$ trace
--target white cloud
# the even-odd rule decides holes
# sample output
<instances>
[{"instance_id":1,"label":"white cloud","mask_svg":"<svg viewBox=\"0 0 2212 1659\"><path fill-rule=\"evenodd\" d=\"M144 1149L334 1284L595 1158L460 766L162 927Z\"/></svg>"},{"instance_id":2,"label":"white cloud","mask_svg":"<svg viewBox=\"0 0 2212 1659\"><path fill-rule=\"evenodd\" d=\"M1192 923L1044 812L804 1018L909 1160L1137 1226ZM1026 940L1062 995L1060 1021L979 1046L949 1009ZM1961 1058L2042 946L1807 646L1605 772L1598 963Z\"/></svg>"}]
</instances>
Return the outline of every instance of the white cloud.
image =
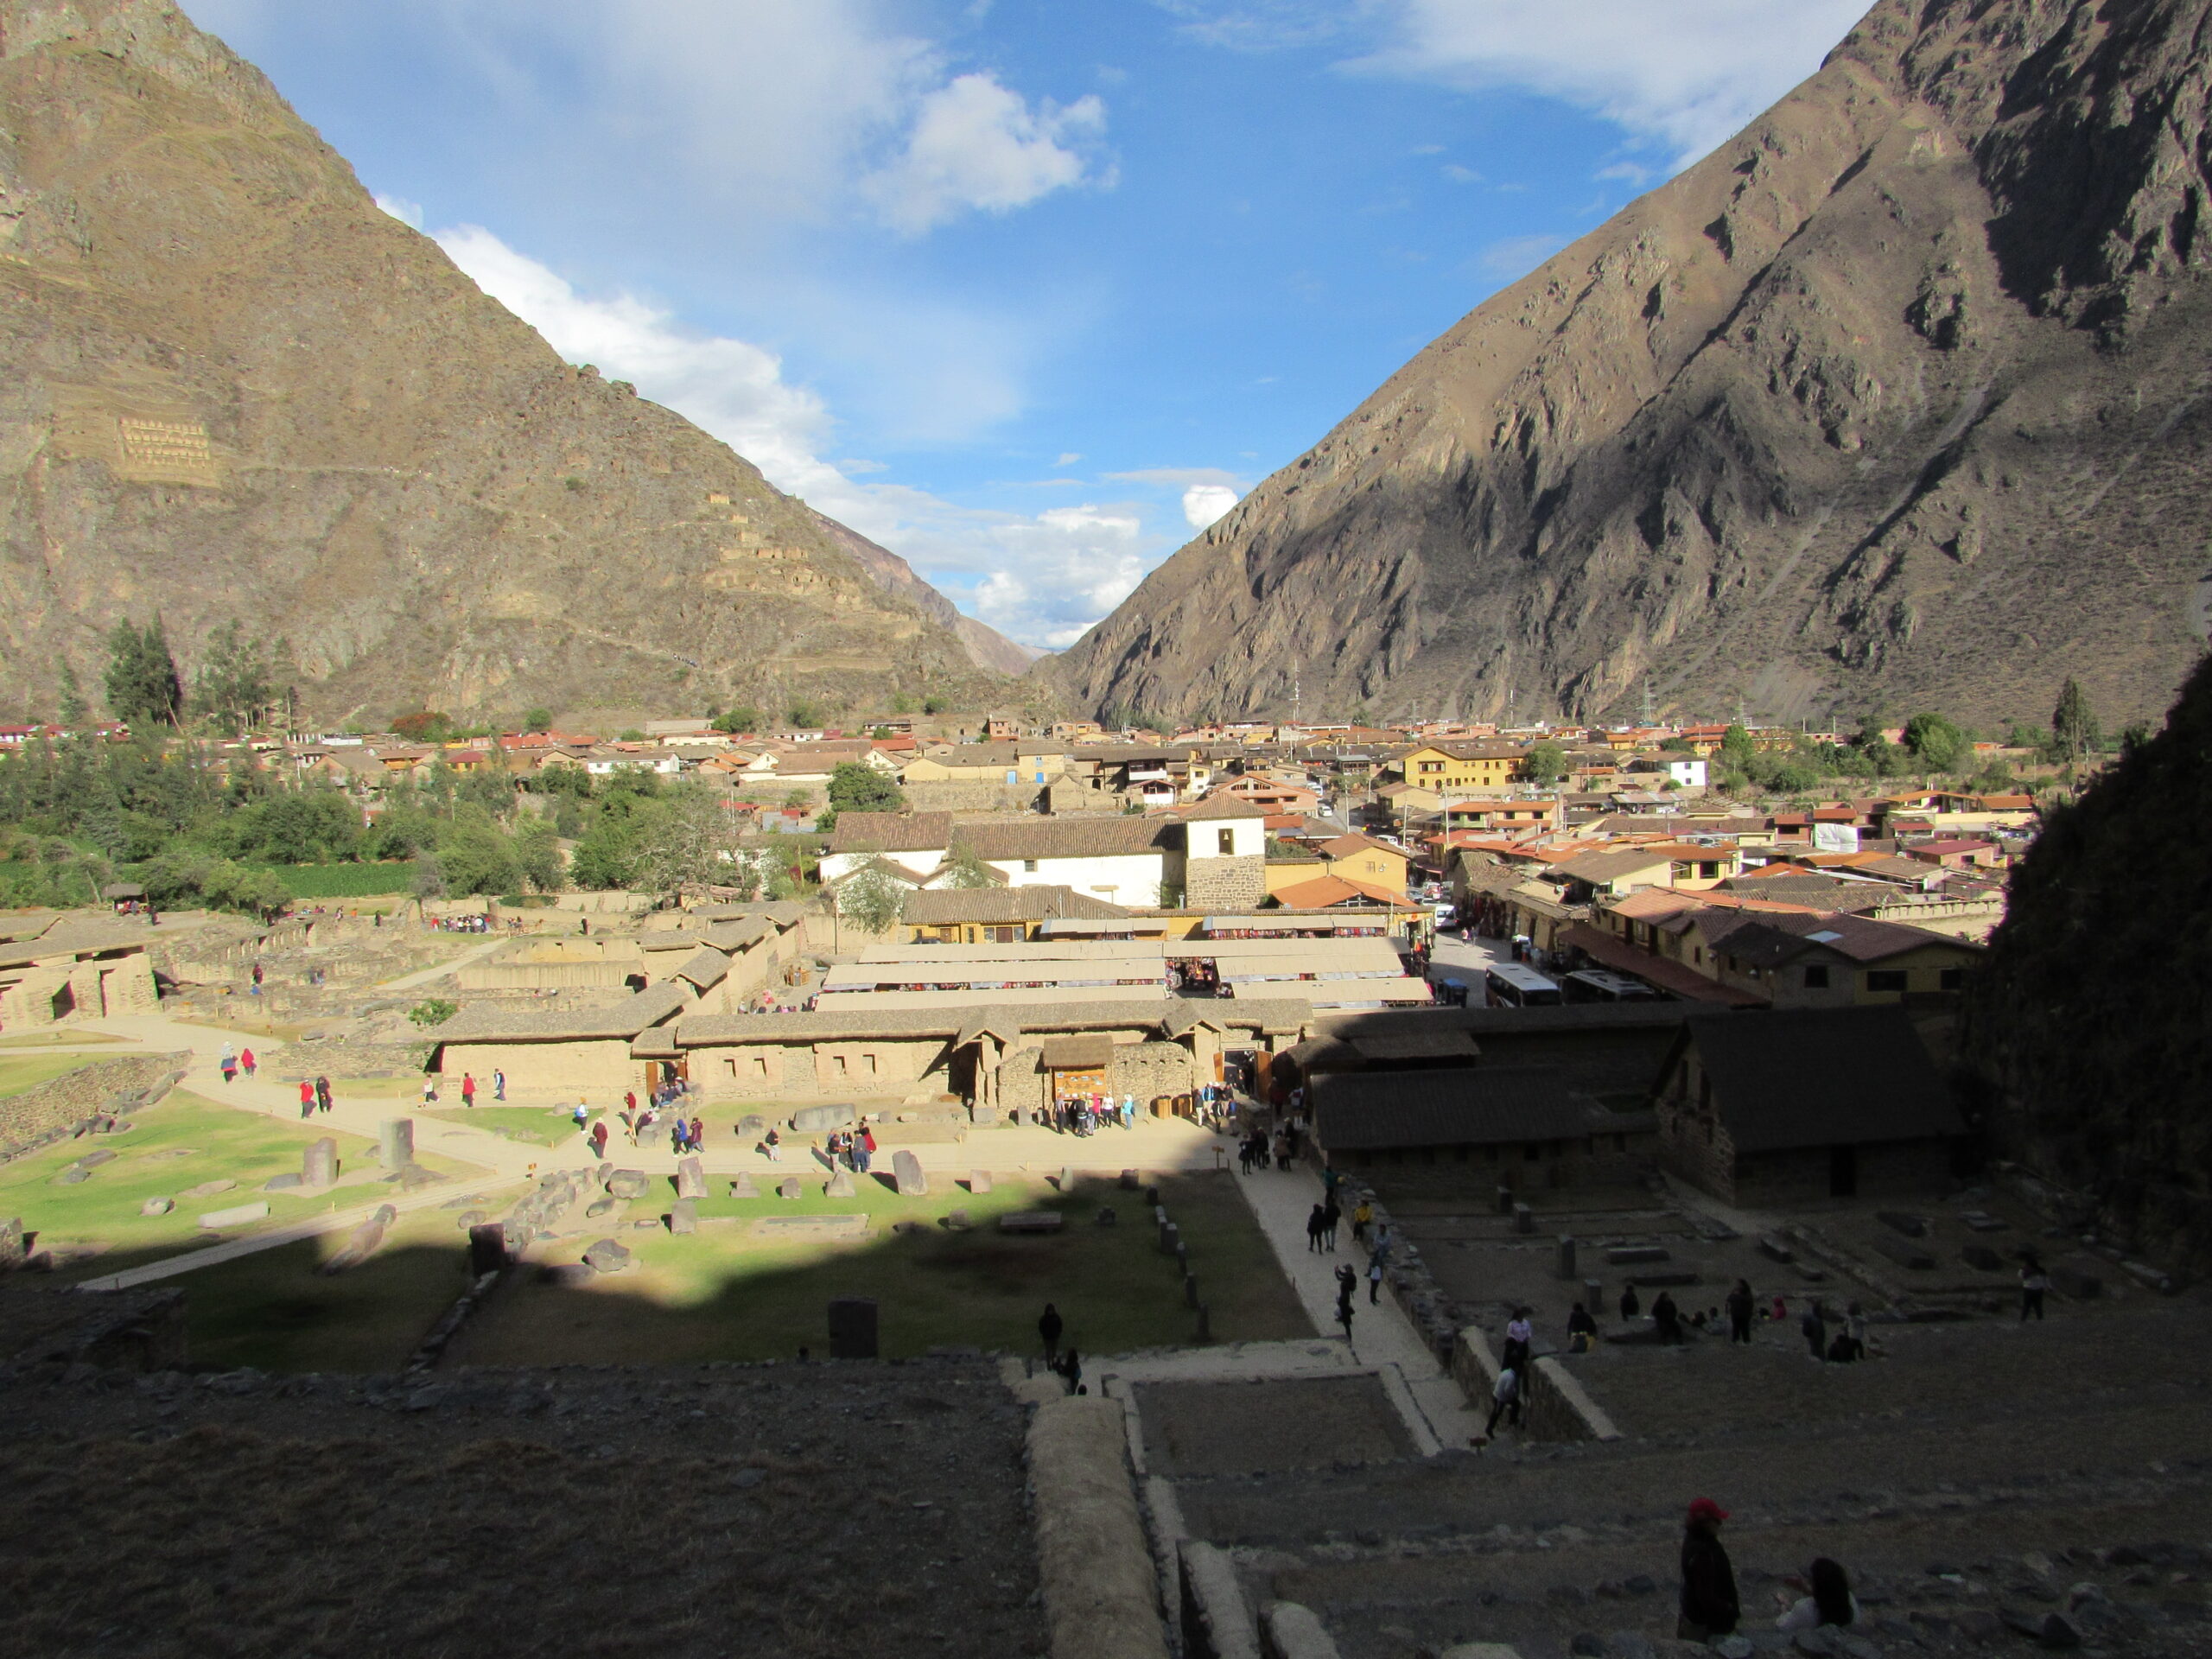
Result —
<instances>
[{"instance_id":1,"label":"white cloud","mask_svg":"<svg viewBox=\"0 0 2212 1659\"><path fill-rule=\"evenodd\" d=\"M1063 468L1072 465L1083 459L1083 455L1077 452L1063 452L1058 457L1053 464L1056 468Z\"/></svg>"},{"instance_id":2,"label":"white cloud","mask_svg":"<svg viewBox=\"0 0 2212 1659\"><path fill-rule=\"evenodd\" d=\"M1451 181L1461 183L1477 183L1483 181L1483 175L1478 171L1459 163L1447 163L1441 168L1442 175Z\"/></svg>"},{"instance_id":3,"label":"white cloud","mask_svg":"<svg viewBox=\"0 0 2212 1659\"><path fill-rule=\"evenodd\" d=\"M424 211L420 204L399 196L378 193L373 198L376 207L384 213L418 231L423 228Z\"/></svg>"},{"instance_id":4,"label":"white cloud","mask_svg":"<svg viewBox=\"0 0 2212 1659\"><path fill-rule=\"evenodd\" d=\"M906 486L857 482L852 473L883 468L870 461L832 462L823 456L836 424L818 395L785 381L778 356L747 341L687 330L667 309L628 294L594 298L480 226L461 226L433 233L450 257L486 292L540 332L562 356L635 384L642 394L677 410L756 464L773 484L899 554L970 612L1023 643L1054 648L1070 643L1135 588L1151 560L1173 545L1169 537L1146 531L1139 508L1087 504L1026 514L964 507Z\"/></svg>"},{"instance_id":5,"label":"white cloud","mask_svg":"<svg viewBox=\"0 0 2212 1659\"><path fill-rule=\"evenodd\" d=\"M1033 111L1023 96L1003 86L992 74L977 73L961 75L924 97L899 155L862 182L862 189L887 224L906 235L918 235L970 208L1001 214L1052 193L1095 179L1086 151L1105 127L1105 105L1092 93L1063 107L1044 99Z\"/></svg>"},{"instance_id":6,"label":"white cloud","mask_svg":"<svg viewBox=\"0 0 2212 1659\"><path fill-rule=\"evenodd\" d=\"M1222 485L1199 484L1186 488L1183 493L1182 505L1185 520L1193 531L1203 531L1225 515L1240 499L1236 490Z\"/></svg>"},{"instance_id":7,"label":"white cloud","mask_svg":"<svg viewBox=\"0 0 2212 1659\"><path fill-rule=\"evenodd\" d=\"M1811 72L1864 12L1865 0L1389 0L1387 43L1351 67L1464 86L1516 85L1594 111L1639 137L1666 147L1678 167L1712 149Z\"/></svg>"}]
</instances>

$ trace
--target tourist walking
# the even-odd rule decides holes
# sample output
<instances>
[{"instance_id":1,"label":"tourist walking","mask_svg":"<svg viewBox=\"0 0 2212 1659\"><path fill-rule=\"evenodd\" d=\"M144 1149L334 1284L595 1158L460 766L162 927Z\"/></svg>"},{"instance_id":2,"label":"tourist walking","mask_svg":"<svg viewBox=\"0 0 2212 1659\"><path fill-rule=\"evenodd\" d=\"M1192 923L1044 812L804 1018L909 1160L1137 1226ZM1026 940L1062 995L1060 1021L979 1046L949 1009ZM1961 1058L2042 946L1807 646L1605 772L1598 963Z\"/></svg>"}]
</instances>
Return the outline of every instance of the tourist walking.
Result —
<instances>
[{"instance_id":1,"label":"tourist walking","mask_svg":"<svg viewBox=\"0 0 2212 1659\"><path fill-rule=\"evenodd\" d=\"M241 1049L238 1058L238 1064L245 1076L250 1079L255 1076L257 1066L257 1059L249 1046Z\"/></svg>"},{"instance_id":2,"label":"tourist walking","mask_svg":"<svg viewBox=\"0 0 2212 1659\"><path fill-rule=\"evenodd\" d=\"M1591 1351L1596 1341L1598 1328L1593 1317L1580 1300L1573 1304L1567 1321L1570 1352L1580 1354Z\"/></svg>"},{"instance_id":3,"label":"tourist walking","mask_svg":"<svg viewBox=\"0 0 2212 1659\"><path fill-rule=\"evenodd\" d=\"M1054 1305L1047 1302L1038 1322L1038 1328L1047 1367L1053 1368L1064 1326L1064 1323Z\"/></svg>"},{"instance_id":4,"label":"tourist walking","mask_svg":"<svg viewBox=\"0 0 2212 1659\"><path fill-rule=\"evenodd\" d=\"M1365 1245L1368 1230L1373 1220L1373 1208L1370 1199L1363 1195L1352 1213L1352 1240L1356 1245Z\"/></svg>"},{"instance_id":5,"label":"tourist walking","mask_svg":"<svg viewBox=\"0 0 2212 1659\"><path fill-rule=\"evenodd\" d=\"M1506 1328L1506 1339L1501 1357L1502 1367L1516 1374L1524 1374L1529 1365L1534 1331L1528 1317L1529 1311L1526 1306L1516 1306Z\"/></svg>"},{"instance_id":6,"label":"tourist walking","mask_svg":"<svg viewBox=\"0 0 2212 1659\"><path fill-rule=\"evenodd\" d=\"M465 1071L461 1087L461 1097L465 1109L473 1109L477 1089L472 1072Z\"/></svg>"},{"instance_id":7,"label":"tourist walking","mask_svg":"<svg viewBox=\"0 0 2212 1659\"><path fill-rule=\"evenodd\" d=\"M2024 1251L2019 1273L2022 1297L2019 1323L2024 1324L2031 1313L2039 1323L2044 1319L2044 1297L2050 1285L2049 1277L2034 1251Z\"/></svg>"},{"instance_id":8,"label":"tourist walking","mask_svg":"<svg viewBox=\"0 0 2212 1659\"><path fill-rule=\"evenodd\" d=\"M1379 1299L1379 1289L1384 1274L1384 1259L1379 1253L1371 1256L1367 1274L1370 1305L1376 1305Z\"/></svg>"},{"instance_id":9,"label":"tourist walking","mask_svg":"<svg viewBox=\"0 0 2212 1659\"><path fill-rule=\"evenodd\" d=\"M1316 1252L1321 1250L1323 1233L1326 1224L1325 1206L1319 1202L1312 1206L1306 1225L1309 1252Z\"/></svg>"},{"instance_id":10,"label":"tourist walking","mask_svg":"<svg viewBox=\"0 0 2212 1659\"><path fill-rule=\"evenodd\" d=\"M877 1143L871 1129L863 1118L860 1128L857 1150L858 1173L865 1174L871 1171L873 1156L877 1149Z\"/></svg>"},{"instance_id":11,"label":"tourist walking","mask_svg":"<svg viewBox=\"0 0 2212 1659\"><path fill-rule=\"evenodd\" d=\"M1510 1364L1502 1368L1493 1388L1493 1406L1483 1435L1486 1440L1494 1435L1501 1416L1506 1416L1511 1426L1517 1427L1521 1422L1519 1373Z\"/></svg>"},{"instance_id":12,"label":"tourist walking","mask_svg":"<svg viewBox=\"0 0 2212 1659\"><path fill-rule=\"evenodd\" d=\"M1355 1309L1354 1305L1357 1278L1355 1271L1349 1263L1339 1264L1336 1275L1338 1294L1336 1313L1337 1322L1342 1326L1346 1342L1350 1344Z\"/></svg>"},{"instance_id":13,"label":"tourist walking","mask_svg":"<svg viewBox=\"0 0 2212 1659\"><path fill-rule=\"evenodd\" d=\"M1750 1344L1756 1300L1747 1281L1740 1278L1726 1299L1726 1304L1730 1321L1732 1344Z\"/></svg>"},{"instance_id":14,"label":"tourist walking","mask_svg":"<svg viewBox=\"0 0 2212 1659\"><path fill-rule=\"evenodd\" d=\"M299 1084L301 1116L303 1120L308 1118L315 1109L316 1099L315 1085L310 1080L302 1079Z\"/></svg>"},{"instance_id":15,"label":"tourist walking","mask_svg":"<svg viewBox=\"0 0 2212 1659\"><path fill-rule=\"evenodd\" d=\"M605 1160L608 1133L607 1127L605 1118L601 1118L592 1124L589 1138L594 1160Z\"/></svg>"},{"instance_id":16,"label":"tourist walking","mask_svg":"<svg viewBox=\"0 0 2212 1659\"><path fill-rule=\"evenodd\" d=\"M689 1128L689 1139L691 1148L696 1152L703 1149L703 1122L702 1118L696 1116L690 1119Z\"/></svg>"},{"instance_id":17,"label":"tourist walking","mask_svg":"<svg viewBox=\"0 0 2212 1659\"><path fill-rule=\"evenodd\" d=\"M226 1084L232 1081L236 1074L238 1063L235 1052L230 1043L225 1042L219 1054L219 1065Z\"/></svg>"},{"instance_id":18,"label":"tourist walking","mask_svg":"<svg viewBox=\"0 0 2212 1659\"><path fill-rule=\"evenodd\" d=\"M327 1114L331 1109L333 1102L332 1086L327 1076L318 1075L314 1084L317 1109L321 1114Z\"/></svg>"},{"instance_id":19,"label":"tourist walking","mask_svg":"<svg viewBox=\"0 0 2212 1659\"><path fill-rule=\"evenodd\" d=\"M1861 1613L1843 1567L1832 1559L1822 1557L1810 1562L1802 1585L1811 1592L1794 1604L1777 1619L1777 1630L1786 1632L1824 1627L1847 1628L1857 1623Z\"/></svg>"},{"instance_id":20,"label":"tourist walking","mask_svg":"<svg viewBox=\"0 0 2212 1659\"><path fill-rule=\"evenodd\" d=\"M1651 1317L1661 1343L1668 1344L1680 1344L1684 1339L1679 1310L1670 1294L1663 1289L1652 1305Z\"/></svg>"},{"instance_id":21,"label":"tourist walking","mask_svg":"<svg viewBox=\"0 0 2212 1659\"><path fill-rule=\"evenodd\" d=\"M493 1096L495 1102L504 1103L505 1098L505 1090L506 1083L503 1069L495 1068L493 1075Z\"/></svg>"},{"instance_id":22,"label":"tourist walking","mask_svg":"<svg viewBox=\"0 0 2212 1659\"><path fill-rule=\"evenodd\" d=\"M1681 1586L1677 1634L1679 1639L1700 1642L1733 1632L1740 1618L1740 1604L1730 1559L1717 1534L1729 1514L1709 1497L1700 1497L1689 1506L1680 1560Z\"/></svg>"},{"instance_id":23,"label":"tourist walking","mask_svg":"<svg viewBox=\"0 0 2212 1659\"><path fill-rule=\"evenodd\" d=\"M436 1103L438 1098L435 1087L435 1074L425 1073L423 1082L421 1101L422 1105L426 1108Z\"/></svg>"},{"instance_id":24,"label":"tourist walking","mask_svg":"<svg viewBox=\"0 0 2212 1659\"><path fill-rule=\"evenodd\" d=\"M1323 1209L1323 1236L1326 1250L1332 1253L1338 1249L1338 1236L1342 1218L1342 1210L1332 1190L1325 1198Z\"/></svg>"}]
</instances>

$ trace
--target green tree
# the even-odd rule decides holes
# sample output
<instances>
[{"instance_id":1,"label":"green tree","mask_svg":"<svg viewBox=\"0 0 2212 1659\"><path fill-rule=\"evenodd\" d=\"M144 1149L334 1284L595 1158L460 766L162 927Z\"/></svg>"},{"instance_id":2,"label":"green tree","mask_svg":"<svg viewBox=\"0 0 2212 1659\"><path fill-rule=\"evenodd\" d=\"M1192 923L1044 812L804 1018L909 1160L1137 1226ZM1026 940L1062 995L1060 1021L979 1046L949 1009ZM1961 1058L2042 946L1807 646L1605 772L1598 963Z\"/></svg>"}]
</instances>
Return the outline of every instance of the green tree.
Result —
<instances>
[{"instance_id":1,"label":"green tree","mask_svg":"<svg viewBox=\"0 0 2212 1659\"><path fill-rule=\"evenodd\" d=\"M89 709L72 665L65 659L59 667L59 713L60 724L73 732L82 728L87 722Z\"/></svg>"},{"instance_id":2,"label":"green tree","mask_svg":"<svg viewBox=\"0 0 2212 1659\"><path fill-rule=\"evenodd\" d=\"M578 842L570 860L569 876L581 887L597 890L626 889L632 885L638 862L637 828L629 815L604 810Z\"/></svg>"},{"instance_id":3,"label":"green tree","mask_svg":"<svg viewBox=\"0 0 2212 1659\"><path fill-rule=\"evenodd\" d=\"M563 862L556 825L543 817L525 816L514 830L512 839L513 856L522 878L531 890L541 893L558 892L564 884Z\"/></svg>"},{"instance_id":4,"label":"green tree","mask_svg":"<svg viewBox=\"0 0 2212 1659\"><path fill-rule=\"evenodd\" d=\"M1695 753L1694 745L1687 738L1679 734L1673 734L1662 740L1659 746L1662 752L1692 754Z\"/></svg>"},{"instance_id":5,"label":"green tree","mask_svg":"<svg viewBox=\"0 0 2212 1659\"><path fill-rule=\"evenodd\" d=\"M1904 747L1927 772L1949 773L1956 770L1962 758L1971 754L1971 741L1961 728L1942 714L1929 712L1913 715L1904 730Z\"/></svg>"},{"instance_id":6,"label":"green tree","mask_svg":"<svg viewBox=\"0 0 2212 1659\"><path fill-rule=\"evenodd\" d=\"M970 848L963 846L954 851L946 866L945 887L963 890L979 890L997 885L996 873Z\"/></svg>"},{"instance_id":7,"label":"green tree","mask_svg":"<svg viewBox=\"0 0 2212 1659\"><path fill-rule=\"evenodd\" d=\"M1736 772L1747 772L1758 751L1746 728L1739 723L1731 723L1726 729L1719 747L1719 757L1725 767Z\"/></svg>"},{"instance_id":8,"label":"green tree","mask_svg":"<svg viewBox=\"0 0 2212 1659\"><path fill-rule=\"evenodd\" d=\"M714 729L725 734L734 734L757 732L762 724L760 711L757 708L750 706L738 706L725 711L714 718L712 723Z\"/></svg>"},{"instance_id":9,"label":"green tree","mask_svg":"<svg viewBox=\"0 0 2212 1659\"><path fill-rule=\"evenodd\" d=\"M246 634L234 618L213 628L207 639L201 662L194 677L191 698L192 711L233 735L244 733L274 699L277 671L276 658L261 641Z\"/></svg>"},{"instance_id":10,"label":"green tree","mask_svg":"<svg viewBox=\"0 0 2212 1659\"><path fill-rule=\"evenodd\" d=\"M836 889L835 901L839 917L866 932L878 934L887 933L903 913L906 891L905 886L882 868L871 865L863 868L843 880Z\"/></svg>"},{"instance_id":11,"label":"green tree","mask_svg":"<svg viewBox=\"0 0 2212 1659\"><path fill-rule=\"evenodd\" d=\"M419 1003L409 1010L407 1016L410 1022L425 1030L430 1029L451 1019L459 1010L459 1005L451 1000L442 998L429 998Z\"/></svg>"},{"instance_id":12,"label":"green tree","mask_svg":"<svg viewBox=\"0 0 2212 1659\"><path fill-rule=\"evenodd\" d=\"M891 702L891 712L902 715L912 713L915 709L914 698L904 692L894 693Z\"/></svg>"},{"instance_id":13,"label":"green tree","mask_svg":"<svg viewBox=\"0 0 2212 1659\"><path fill-rule=\"evenodd\" d=\"M2101 746L2101 728L2086 695L2075 679L2069 676L2064 682L2051 721L2051 741L2056 757L2075 765L2087 754L2095 753Z\"/></svg>"},{"instance_id":14,"label":"green tree","mask_svg":"<svg viewBox=\"0 0 2212 1659\"><path fill-rule=\"evenodd\" d=\"M830 806L840 814L849 811L893 812L903 810L908 803L894 780L863 761L840 762L834 769L827 787Z\"/></svg>"},{"instance_id":15,"label":"green tree","mask_svg":"<svg viewBox=\"0 0 2212 1659\"><path fill-rule=\"evenodd\" d=\"M923 699L922 710L925 715L933 715L945 712L950 706L948 700L944 696L937 695L928 695Z\"/></svg>"},{"instance_id":16,"label":"green tree","mask_svg":"<svg viewBox=\"0 0 2212 1659\"><path fill-rule=\"evenodd\" d=\"M1529 781L1542 785L1555 784L1567 776L1567 769L1566 753L1562 745L1546 738L1532 745L1522 760L1522 772Z\"/></svg>"},{"instance_id":17,"label":"green tree","mask_svg":"<svg viewBox=\"0 0 2212 1659\"><path fill-rule=\"evenodd\" d=\"M512 775L495 762L462 774L454 791L457 801L474 805L494 817L503 818L513 810L516 793Z\"/></svg>"},{"instance_id":18,"label":"green tree","mask_svg":"<svg viewBox=\"0 0 2212 1659\"><path fill-rule=\"evenodd\" d=\"M109 634L110 661L103 681L109 708L119 720L147 726L176 726L183 702L183 683L167 642L163 623L158 613L143 629L126 618L119 620Z\"/></svg>"},{"instance_id":19,"label":"green tree","mask_svg":"<svg viewBox=\"0 0 2212 1659\"><path fill-rule=\"evenodd\" d=\"M646 734L639 728L627 728L617 734L617 740L621 742L639 743L645 741Z\"/></svg>"},{"instance_id":20,"label":"green tree","mask_svg":"<svg viewBox=\"0 0 2212 1659\"><path fill-rule=\"evenodd\" d=\"M515 891L522 885L521 873L510 838L489 822L474 822L457 828L440 841L435 858L448 896L504 893Z\"/></svg>"},{"instance_id":21,"label":"green tree","mask_svg":"<svg viewBox=\"0 0 2212 1659\"><path fill-rule=\"evenodd\" d=\"M523 729L529 733L544 733L551 728L554 718L550 710L541 705L533 707L524 711L522 716Z\"/></svg>"},{"instance_id":22,"label":"green tree","mask_svg":"<svg viewBox=\"0 0 2212 1659\"><path fill-rule=\"evenodd\" d=\"M228 852L235 858L276 864L307 864L345 860L354 856L361 839L357 810L345 796L334 790L286 791L241 808L225 818L222 835Z\"/></svg>"},{"instance_id":23,"label":"green tree","mask_svg":"<svg viewBox=\"0 0 2212 1659\"><path fill-rule=\"evenodd\" d=\"M1870 711L1863 719L1851 745L1869 774L1877 777L1889 776L1904 770L1906 762L1904 752L1887 740L1879 713Z\"/></svg>"},{"instance_id":24,"label":"green tree","mask_svg":"<svg viewBox=\"0 0 2212 1659\"><path fill-rule=\"evenodd\" d=\"M786 716L792 728L803 730L818 728L823 722L823 715L819 705L810 698L793 698L787 707Z\"/></svg>"}]
</instances>

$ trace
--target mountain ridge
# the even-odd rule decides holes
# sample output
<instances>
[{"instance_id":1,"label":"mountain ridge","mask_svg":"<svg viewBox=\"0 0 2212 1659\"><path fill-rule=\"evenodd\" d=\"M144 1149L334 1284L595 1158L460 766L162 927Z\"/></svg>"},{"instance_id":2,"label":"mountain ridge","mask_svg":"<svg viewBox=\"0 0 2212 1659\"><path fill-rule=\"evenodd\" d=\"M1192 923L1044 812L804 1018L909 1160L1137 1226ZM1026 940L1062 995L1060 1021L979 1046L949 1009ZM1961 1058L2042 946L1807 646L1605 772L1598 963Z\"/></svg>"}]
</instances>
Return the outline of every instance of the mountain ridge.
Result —
<instances>
[{"instance_id":1,"label":"mountain ridge","mask_svg":"<svg viewBox=\"0 0 2212 1659\"><path fill-rule=\"evenodd\" d=\"M2212 626L2208 518L2193 481L2212 454L2203 358L2212 314L2196 217L2208 181L2202 0L2103 13L2082 0L1881 1L1810 78L1727 143L1488 300L1414 357L1325 436L1171 558L1079 642L1041 668L1074 703L1179 717L1287 711L1295 682L1307 712L1589 717L1639 710L1799 718L1934 705L1969 719L2042 718L2068 672L2122 718L2161 709Z\"/></svg>"},{"instance_id":2,"label":"mountain ridge","mask_svg":"<svg viewBox=\"0 0 2212 1659\"><path fill-rule=\"evenodd\" d=\"M161 612L182 656L224 620L290 645L308 718L330 721L411 706L503 715L531 705L664 707L803 698L851 708L930 690L981 702L1004 684L979 658L1011 665L1020 650L963 618L894 556L771 486L750 462L628 386L574 366L455 268L435 243L380 212L347 166L254 68L162 0L0 0L0 696L25 710L55 708L62 667L96 687L113 621Z\"/></svg>"}]
</instances>

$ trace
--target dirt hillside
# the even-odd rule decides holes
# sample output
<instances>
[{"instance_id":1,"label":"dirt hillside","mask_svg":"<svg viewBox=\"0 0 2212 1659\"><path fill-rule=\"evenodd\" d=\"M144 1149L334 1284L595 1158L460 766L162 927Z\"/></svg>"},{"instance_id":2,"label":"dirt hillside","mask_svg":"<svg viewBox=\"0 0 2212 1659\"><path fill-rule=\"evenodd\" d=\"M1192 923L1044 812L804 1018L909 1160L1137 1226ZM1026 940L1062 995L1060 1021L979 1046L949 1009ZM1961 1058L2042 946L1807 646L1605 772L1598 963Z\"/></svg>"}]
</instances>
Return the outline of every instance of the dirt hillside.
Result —
<instances>
[{"instance_id":1,"label":"dirt hillside","mask_svg":"<svg viewBox=\"0 0 2212 1659\"><path fill-rule=\"evenodd\" d=\"M96 687L113 620L161 611L186 667L211 628L228 618L291 645L309 715L326 721L420 705L504 717L533 704L677 708L806 696L849 707L927 687L988 697L993 669L1021 667L1020 647L955 625L949 605L894 557L773 489L744 458L627 386L572 365L456 269L435 243L379 212L350 169L252 69L161 0L0 0L0 713L54 712L61 663Z\"/></svg>"}]
</instances>

